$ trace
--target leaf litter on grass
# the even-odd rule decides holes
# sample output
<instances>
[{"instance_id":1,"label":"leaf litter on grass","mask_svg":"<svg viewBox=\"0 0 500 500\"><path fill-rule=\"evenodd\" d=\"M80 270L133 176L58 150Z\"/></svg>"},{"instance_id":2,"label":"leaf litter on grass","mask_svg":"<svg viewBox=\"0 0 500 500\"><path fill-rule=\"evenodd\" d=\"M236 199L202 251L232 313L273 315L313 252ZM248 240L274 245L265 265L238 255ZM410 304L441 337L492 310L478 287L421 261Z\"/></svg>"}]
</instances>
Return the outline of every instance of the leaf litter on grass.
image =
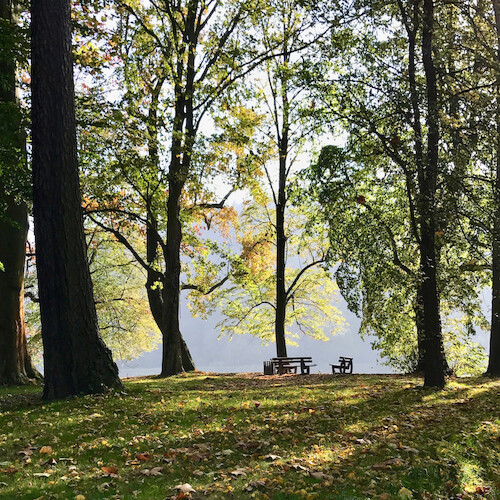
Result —
<instances>
[{"instance_id":1,"label":"leaf litter on grass","mask_svg":"<svg viewBox=\"0 0 500 500\"><path fill-rule=\"evenodd\" d=\"M25 388L18 406L11 400L3 407L4 397L0 388L0 478L0 498L74 498L78 493L90 498L229 498L387 498L422 498L435 499L500 498L500 423L497 410L500 400L500 382L486 379L469 379L452 382L445 391L422 390L418 379L399 376L364 376L334 377L327 375L264 377L256 375L207 375L198 373L161 380L153 377L126 381L126 393L113 393L47 404L33 403L33 388ZM174 487L188 484L193 491L182 491Z\"/></svg>"}]
</instances>

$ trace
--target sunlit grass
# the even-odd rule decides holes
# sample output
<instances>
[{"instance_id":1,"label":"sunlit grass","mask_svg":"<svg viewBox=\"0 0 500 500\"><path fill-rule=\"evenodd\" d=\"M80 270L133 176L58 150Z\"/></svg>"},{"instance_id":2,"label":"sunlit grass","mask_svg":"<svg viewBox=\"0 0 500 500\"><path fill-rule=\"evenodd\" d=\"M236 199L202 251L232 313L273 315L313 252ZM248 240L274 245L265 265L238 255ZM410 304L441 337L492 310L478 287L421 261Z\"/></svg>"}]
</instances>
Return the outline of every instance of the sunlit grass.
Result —
<instances>
[{"instance_id":1,"label":"sunlit grass","mask_svg":"<svg viewBox=\"0 0 500 500\"><path fill-rule=\"evenodd\" d=\"M177 484L190 483L198 498L341 499L398 498L401 492L410 491L414 498L432 499L467 498L500 498L500 381L480 378L452 380L445 391L425 390L417 378L393 376L337 376L325 375L273 377L195 374L164 379L146 378L125 381L125 391L43 404L39 399L41 387L0 388L0 498L75 498L79 493L88 499L127 498L161 499L178 497Z\"/></svg>"}]
</instances>

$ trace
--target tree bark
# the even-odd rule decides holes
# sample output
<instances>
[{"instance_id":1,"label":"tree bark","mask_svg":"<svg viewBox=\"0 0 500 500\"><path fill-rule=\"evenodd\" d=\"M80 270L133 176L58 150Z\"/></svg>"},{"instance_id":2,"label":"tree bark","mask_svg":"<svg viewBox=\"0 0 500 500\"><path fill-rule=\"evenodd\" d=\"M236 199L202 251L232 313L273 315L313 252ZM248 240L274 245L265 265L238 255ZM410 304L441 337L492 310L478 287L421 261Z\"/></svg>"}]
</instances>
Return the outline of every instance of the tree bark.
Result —
<instances>
[{"instance_id":1,"label":"tree bark","mask_svg":"<svg viewBox=\"0 0 500 500\"><path fill-rule=\"evenodd\" d=\"M165 268L162 295L164 306L163 323L165 327L166 341L163 342L163 356L161 376L170 376L186 371L183 361L190 359L180 331L179 320L180 298L180 281L181 265L180 250L182 238L182 225L180 219L181 198L186 180L190 171L195 135L193 96L195 92L195 65L196 49L199 34L196 29L198 6L198 1L193 1L187 9L183 39L185 43L178 57L176 68L176 81L174 86L175 102L170 165L169 170L167 212L167 236L165 248Z\"/></svg>"},{"instance_id":2,"label":"tree bark","mask_svg":"<svg viewBox=\"0 0 500 500\"><path fill-rule=\"evenodd\" d=\"M281 78L281 103L283 111L283 120L281 130L276 122L278 138L279 170L278 187L276 209L276 293L275 328L275 339L278 358L287 356L285 329L287 297L285 278L286 264L286 244L287 238L285 232L286 191L287 173L287 163L289 143L289 110L287 76L283 75ZM289 58L287 38L285 32L285 39L283 45L283 60L282 64L285 66L289 63Z\"/></svg>"},{"instance_id":3,"label":"tree bark","mask_svg":"<svg viewBox=\"0 0 500 500\"><path fill-rule=\"evenodd\" d=\"M165 330L164 334L166 337L163 343L163 351L162 370L160 376L164 377L184 372L179 321L180 287L180 273L181 269L180 254L180 247L182 236L181 224L179 219L180 207L180 196L183 189L178 182L169 181L169 196L167 204L168 217L166 251L167 251L166 268L163 284L162 297L164 306L163 323Z\"/></svg>"},{"instance_id":4,"label":"tree bark","mask_svg":"<svg viewBox=\"0 0 500 500\"><path fill-rule=\"evenodd\" d=\"M148 297L151 311L154 319L162 335L163 343L162 358L163 360L163 353L168 352L168 343L169 339L168 335L168 331L163 319L167 314L166 308L164 306L162 295L162 290L159 288L152 289L148 283L147 287ZM183 369L186 372L195 370L195 365L187 345L180 331L181 354ZM149 283L154 283L154 280ZM163 367L163 361L162 363L162 369Z\"/></svg>"},{"instance_id":5,"label":"tree bark","mask_svg":"<svg viewBox=\"0 0 500 500\"><path fill-rule=\"evenodd\" d=\"M434 5L432 0L423 0L423 11L422 50L424 70L426 79L427 107L427 155L425 164L419 175L420 198L419 202L421 229L420 254L420 272L424 325L424 385L430 387L444 387L445 383L444 360L444 353L441 328L439 296L437 281L437 264L435 243L436 221L436 211L435 200L438 170L439 134L439 115L437 81L433 58Z\"/></svg>"},{"instance_id":6,"label":"tree bark","mask_svg":"<svg viewBox=\"0 0 500 500\"><path fill-rule=\"evenodd\" d=\"M0 384L18 384L25 383L31 378L39 378L39 374L32 364L27 348L24 315L24 269L26 250L27 222L27 208L24 202L16 203L13 197L2 194L2 201L7 204L7 209L4 215L5 219L0 222L0 260L3 264L5 271L0 273Z\"/></svg>"},{"instance_id":7,"label":"tree bark","mask_svg":"<svg viewBox=\"0 0 500 500\"><path fill-rule=\"evenodd\" d=\"M494 193L493 238L492 245L492 307L489 360L486 374L493 376L500 376L500 4L499 0L492 0L497 38L496 79L495 91L496 95L496 166L495 178L493 187Z\"/></svg>"},{"instance_id":8,"label":"tree bark","mask_svg":"<svg viewBox=\"0 0 500 500\"><path fill-rule=\"evenodd\" d=\"M78 173L71 35L71 9L69 0L33 0L31 6L32 50L32 109L34 212L40 308L44 351L45 399L57 399L84 393L97 393L121 386L116 365L100 337L85 244Z\"/></svg>"},{"instance_id":9,"label":"tree bark","mask_svg":"<svg viewBox=\"0 0 500 500\"><path fill-rule=\"evenodd\" d=\"M0 205L5 209L0 215L0 261L6 271L0 273L0 384L17 384L24 383L31 379L38 379L40 375L32 363L27 347L24 313L24 268L26 253L26 242L28 226L28 210L25 202L17 199L0 179ZM8 137L14 138L15 144L5 144L7 148L15 149L22 158L17 158L20 168L26 168L26 160L24 136L21 130L20 115L17 105L15 76L16 72L16 62L10 51L4 51L0 60L0 73L2 77L2 85L0 85L0 105L12 106L5 125L9 130ZM15 6L11 0L0 0L0 19L9 23L15 24Z\"/></svg>"},{"instance_id":10,"label":"tree bark","mask_svg":"<svg viewBox=\"0 0 500 500\"><path fill-rule=\"evenodd\" d=\"M146 201L147 220L146 237L147 251L148 277L146 286L151 311L156 323L162 334L162 370L160 376L165 376L187 371L193 371L195 366L187 345L180 331L179 319L180 289L180 245L182 237L179 217L180 205L180 197L182 192L183 182L176 186L170 183L173 192L169 191L169 198L167 204L167 242L165 246L164 257L166 265L166 269L164 274L154 270L158 255L158 230L156 218L154 217L150 199ZM159 170L160 160L158 153L158 103L164 78L158 80L153 93L148 117L149 151L150 160ZM181 169L177 156L172 161L171 170L179 173ZM177 278L170 276L173 261L173 268L178 269ZM180 351L175 355L168 357L172 349ZM174 142L176 151L180 150L179 144ZM177 288L175 291L175 281L177 279ZM183 110L179 109L177 113L181 114ZM173 309L168 305L173 303ZM180 366L178 361L180 355Z\"/></svg>"}]
</instances>

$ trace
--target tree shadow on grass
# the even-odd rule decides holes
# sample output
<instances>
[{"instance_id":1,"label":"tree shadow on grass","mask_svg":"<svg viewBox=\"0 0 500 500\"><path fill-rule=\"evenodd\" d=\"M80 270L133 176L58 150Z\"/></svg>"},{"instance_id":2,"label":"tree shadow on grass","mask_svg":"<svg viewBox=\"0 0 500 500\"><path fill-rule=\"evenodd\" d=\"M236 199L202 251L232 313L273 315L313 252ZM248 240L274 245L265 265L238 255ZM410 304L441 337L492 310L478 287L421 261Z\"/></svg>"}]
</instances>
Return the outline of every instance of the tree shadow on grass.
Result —
<instances>
[{"instance_id":1,"label":"tree shadow on grass","mask_svg":"<svg viewBox=\"0 0 500 500\"><path fill-rule=\"evenodd\" d=\"M482 422L496 418L491 413L492 403L500 401L500 384L479 379L463 382L445 391L422 389L418 379L394 376L297 376L267 378L208 374L202 378L188 376L162 380L133 381L127 384L127 393L85 397L53 403L18 401L11 409L30 409L32 420L41 421L35 432L21 419L11 431L21 439L3 446L6 459L19 462L19 450L28 444L39 447L50 443L55 433L60 436L54 447L58 456L71 456L85 471L77 483L63 484L60 478L68 464L61 462L54 467L59 470L52 478L55 484L28 485L28 481L13 483L9 491L21 499L80 492L90 498L128 497L132 492L140 498L156 498L177 484L188 482L201 488L208 498L227 498L228 493L216 490L216 483L232 487L235 498L249 498L247 486L254 481L264 480L263 492L256 486L256 498L263 498L264 491L273 498L306 498L302 492L317 493L318 498L368 498L385 492L395 497L402 486L429 498L453 498L461 488L461 457L444 454L444 444L449 441L462 443L466 432L481 429ZM98 462L119 467L119 478L104 477ZM163 466L162 477L144 476L141 471L154 466ZM496 462L482 463L483 477L490 482ZM151 454L151 460L127 466L138 452ZM26 467L26 475L42 469L40 465ZM245 476L231 473L245 467ZM480 442L487 442L488 436L478 435ZM479 453L471 442L471 453ZM208 451L195 446L209 445Z\"/></svg>"}]
</instances>

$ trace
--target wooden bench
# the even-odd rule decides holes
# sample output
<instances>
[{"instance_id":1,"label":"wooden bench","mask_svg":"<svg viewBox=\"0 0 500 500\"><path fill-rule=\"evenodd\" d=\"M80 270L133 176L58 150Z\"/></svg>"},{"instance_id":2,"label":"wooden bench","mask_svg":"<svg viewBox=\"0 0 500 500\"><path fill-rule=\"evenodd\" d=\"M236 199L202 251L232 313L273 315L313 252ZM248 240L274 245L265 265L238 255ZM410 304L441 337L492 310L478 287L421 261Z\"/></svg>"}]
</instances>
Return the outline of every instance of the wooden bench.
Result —
<instances>
[{"instance_id":1,"label":"wooden bench","mask_svg":"<svg viewBox=\"0 0 500 500\"><path fill-rule=\"evenodd\" d=\"M297 367L298 369L300 366L301 374L310 374L310 368L317 365L312 364L312 357L275 357L270 360L271 364L273 368L273 373L283 374L286 373L297 373Z\"/></svg>"},{"instance_id":2,"label":"wooden bench","mask_svg":"<svg viewBox=\"0 0 500 500\"><path fill-rule=\"evenodd\" d=\"M352 374L353 368L353 358L347 357L339 357L339 363L340 364L336 365L331 364L332 368L332 373L335 374L337 369L339 373L347 373Z\"/></svg>"}]
</instances>

